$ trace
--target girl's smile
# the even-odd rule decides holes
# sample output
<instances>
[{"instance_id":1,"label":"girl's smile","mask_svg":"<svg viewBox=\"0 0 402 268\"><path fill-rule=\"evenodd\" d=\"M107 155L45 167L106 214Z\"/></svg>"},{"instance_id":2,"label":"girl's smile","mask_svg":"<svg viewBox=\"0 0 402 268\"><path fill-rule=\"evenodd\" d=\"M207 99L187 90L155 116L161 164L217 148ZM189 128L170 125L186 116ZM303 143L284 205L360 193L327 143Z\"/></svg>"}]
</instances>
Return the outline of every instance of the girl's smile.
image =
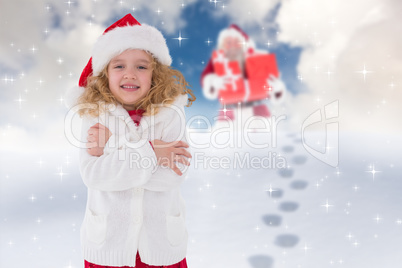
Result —
<instances>
[{"instance_id":1,"label":"girl's smile","mask_svg":"<svg viewBox=\"0 0 402 268\"><path fill-rule=\"evenodd\" d=\"M135 85L127 84L125 84L121 86L122 89L129 92L135 91L139 89L139 86Z\"/></svg>"},{"instance_id":2,"label":"girl's smile","mask_svg":"<svg viewBox=\"0 0 402 268\"><path fill-rule=\"evenodd\" d=\"M151 87L152 73L151 63L152 59L150 55L143 50L135 49L131 49L125 51L112 59L108 67L108 71L109 87L112 93L115 97L123 106L127 110L132 110L136 109L135 104L147 94Z\"/></svg>"}]
</instances>

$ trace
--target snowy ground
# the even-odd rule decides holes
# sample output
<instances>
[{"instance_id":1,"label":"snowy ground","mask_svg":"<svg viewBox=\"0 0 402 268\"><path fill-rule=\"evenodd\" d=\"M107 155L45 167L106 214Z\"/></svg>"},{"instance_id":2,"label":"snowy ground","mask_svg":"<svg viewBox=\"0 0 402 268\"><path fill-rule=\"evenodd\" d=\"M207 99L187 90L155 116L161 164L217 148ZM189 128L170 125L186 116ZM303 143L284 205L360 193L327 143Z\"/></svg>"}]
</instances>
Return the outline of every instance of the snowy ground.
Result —
<instances>
[{"instance_id":1,"label":"snowy ground","mask_svg":"<svg viewBox=\"0 0 402 268\"><path fill-rule=\"evenodd\" d=\"M215 149L193 149L193 162L187 178L182 187L183 196L187 205L187 222L190 239L187 259L189 268L214 267L258 268L301 267L317 268L328 267L402 267L402 189L400 152L402 148L402 138L398 136L372 135L357 133L340 133L339 168L333 168L311 156L304 148L298 133L280 132L278 136L276 148L255 149L245 144L231 148ZM79 242L79 229L83 216L86 197L86 190L79 176L76 151L72 150L68 152L28 155L2 153L0 177L0 207L1 211L0 234L0 267L29 267L34 268L83 267ZM261 168L261 164L241 167L235 158L248 156L256 161L269 158L269 153L286 161L287 168L279 169L274 166ZM212 138L206 133L192 133L192 138L199 144ZM259 141L267 140L267 133L252 133L253 139ZM312 143L322 139L322 133L314 133L307 137ZM219 161L224 161L219 169L213 161ZM203 162L210 162L203 168Z\"/></svg>"}]
</instances>

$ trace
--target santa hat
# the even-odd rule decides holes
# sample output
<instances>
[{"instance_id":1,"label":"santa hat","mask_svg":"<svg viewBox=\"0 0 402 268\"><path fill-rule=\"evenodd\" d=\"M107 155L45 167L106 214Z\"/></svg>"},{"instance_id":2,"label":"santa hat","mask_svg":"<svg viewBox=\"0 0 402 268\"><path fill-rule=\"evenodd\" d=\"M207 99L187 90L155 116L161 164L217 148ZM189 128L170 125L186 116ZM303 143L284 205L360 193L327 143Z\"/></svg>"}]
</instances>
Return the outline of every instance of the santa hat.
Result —
<instances>
[{"instance_id":1,"label":"santa hat","mask_svg":"<svg viewBox=\"0 0 402 268\"><path fill-rule=\"evenodd\" d=\"M235 24L231 24L228 28L221 31L218 36L218 49L221 49L223 45L225 38L229 37L233 37L238 39L240 43L244 44L243 47L244 51L253 52L249 50L253 50L255 46L254 43L249 37L240 27Z\"/></svg>"},{"instance_id":2,"label":"santa hat","mask_svg":"<svg viewBox=\"0 0 402 268\"><path fill-rule=\"evenodd\" d=\"M120 54L128 49L140 49L150 52L160 63L171 66L172 60L165 39L160 31L153 27L145 24L141 25L131 14L124 15L124 17L117 21L105 30L102 36L100 36L94 45L92 52L92 56L89 60L81 75L79 82L79 87L85 87L87 83L87 78L92 75L99 75L104 68L105 68L112 58Z\"/></svg>"}]
</instances>

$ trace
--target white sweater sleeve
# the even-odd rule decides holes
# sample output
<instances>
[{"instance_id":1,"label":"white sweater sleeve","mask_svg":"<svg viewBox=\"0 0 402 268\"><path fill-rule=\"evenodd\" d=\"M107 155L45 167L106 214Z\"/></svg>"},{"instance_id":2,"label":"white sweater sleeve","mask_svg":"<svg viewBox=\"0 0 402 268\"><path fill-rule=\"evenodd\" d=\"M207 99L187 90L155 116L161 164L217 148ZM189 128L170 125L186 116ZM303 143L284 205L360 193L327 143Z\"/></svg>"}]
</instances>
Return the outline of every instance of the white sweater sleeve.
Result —
<instances>
[{"instance_id":1,"label":"white sweater sleeve","mask_svg":"<svg viewBox=\"0 0 402 268\"><path fill-rule=\"evenodd\" d=\"M143 146L134 149L126 146L110 152L99 157L92 156L87 152L86 148L80 148L79 163L80 172L84 183L88 188L104 191L121 191L136 187L140 187L149 180L157 162L155 154L150 144L147 140ZM97 122L97 118L91 119L84 117L82 130L81 141L87 141L87 130Z\"/></svg>"},{"instance_id":2,"label":"white sweater sleeve","mask_svg":"<svg viewBox=\"0 0 402 268\"><path fill-rule=\"evenodd\" d=\"M179 187L184 180L186 176L189 166L184 165L180 163L175 163L184 175L178 176L171 168L167 167L157 166L156 171L152 175L150 179L147 183L142 186L145 189L152 191L168 191L173 189ZM172 113L169 113L169 119L159 123L160 125L155 127L157 128L162 127L160 137L155 137L156 139L160 139L165 142L182 141L187 141L186 136L187 135L185 125L186 127L184 111L184 107L178 109ZM190 151L188 148L186 150Z\"/></svg>"}]
</instances>

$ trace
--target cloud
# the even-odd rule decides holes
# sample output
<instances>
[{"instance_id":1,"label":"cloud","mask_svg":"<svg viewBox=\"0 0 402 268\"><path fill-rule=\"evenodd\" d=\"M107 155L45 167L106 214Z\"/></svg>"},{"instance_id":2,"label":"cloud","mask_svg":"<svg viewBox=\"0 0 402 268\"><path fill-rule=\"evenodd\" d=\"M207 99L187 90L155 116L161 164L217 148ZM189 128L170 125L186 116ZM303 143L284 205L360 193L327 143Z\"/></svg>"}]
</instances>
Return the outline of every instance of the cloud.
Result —
<instances>
[{"instance_id":1,"label":"cloud","mask_svg":"<svg viewBox=\"0 0 402 268\"><path fill-rule=\"evenodd\" d=\"M280 1L278 0L261 1L259 0L250 0L246 2L242 0L230 0L225 4L225 8L221 8L220 15L229 14L233 23L237 23L246 26L251 26L256 24L260 24L270 19L269 16L270 14Z\"/></svg>"},{"instance_id":2,"label":"cloud","mask_svg":"<svg viewBox=\"0 0 402 268\"><path fill-rule=\"evenodd\" d=\"M275 15L280 3L280 0L270 0L264 1L254 0L250 0L246 2L242 0L230 0L223 3L219 3L212 14L217 18L227 17L231 23L236 24L242 28L256 43L263 44L268 42L272 43L276 38L276 28L277 26L274 20ZM212 1L211 5L214 5ZM264 45L266 50L266 45Z\"/></svg>"},{"instance_id":3,"label":"cloud","mask_svg":"<svg viewBox=\"0 0 402 268\"><path fill-rule=\"evenodd\" d=\"M298 124L316 109L321 108L334 100L339 100L340 116L339 120L341 129L348 130L393 132L402 130L402 126L396 123L397 115L402 112L399 103L402 98L402 94L395 85L401 85L402 58L400 50L402 39L398 33L402 20L397 12L400 8L400 4L395 1L352 1L344 2L334 1L329 3L320 1L307 0L302 2L296 1L289 1L283 2L276 21L281 29L277 40L296 46L304 47L297 70L310 91L294 99L291 105L290 113L299 117ZM367 75L363 75L364 70L368 71Z\"/></svg>"}]
</instances>

